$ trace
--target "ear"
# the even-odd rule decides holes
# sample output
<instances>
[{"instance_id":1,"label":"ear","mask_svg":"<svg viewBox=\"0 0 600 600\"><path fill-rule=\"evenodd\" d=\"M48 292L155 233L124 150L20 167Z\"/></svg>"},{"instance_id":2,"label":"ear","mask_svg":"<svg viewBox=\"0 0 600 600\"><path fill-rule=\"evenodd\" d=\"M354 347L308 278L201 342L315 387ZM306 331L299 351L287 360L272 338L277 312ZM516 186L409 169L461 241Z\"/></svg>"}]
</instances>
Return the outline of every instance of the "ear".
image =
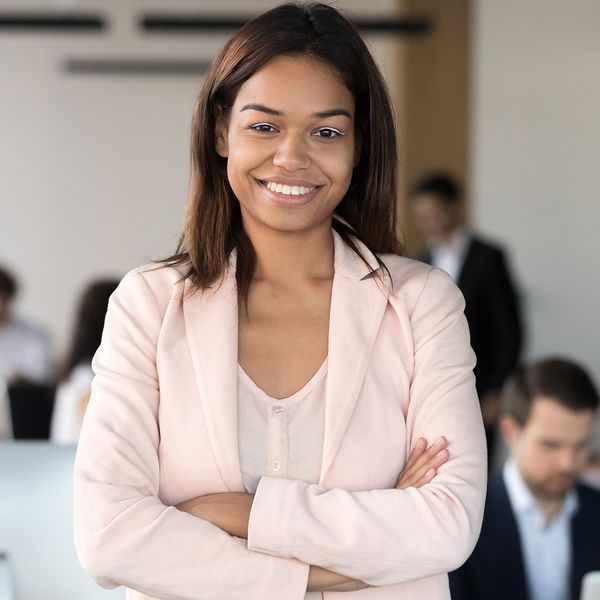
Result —
<instances>
[{"instance_id":1,"label":"ear","mask_svg":"<svg viewBox=\"0 0 600 600\"><path fill-rule=\"evenodd\" d=\"M228 127L226 122L222 114L217 116L215 128L215 148L218 155L224 158L228 158Z\"/></svg>"},{"instance_id":2,"label":"ear","mask_svg":"<svg viewBox=\"0 0 600 600\"><path fill-rule=\"evenodd\" d=\"M499 428L502 436L508 447L511 448L516 444L522 431L522 427L510 413L501 413L499 420Z\"/></svg>"}]
</instances>

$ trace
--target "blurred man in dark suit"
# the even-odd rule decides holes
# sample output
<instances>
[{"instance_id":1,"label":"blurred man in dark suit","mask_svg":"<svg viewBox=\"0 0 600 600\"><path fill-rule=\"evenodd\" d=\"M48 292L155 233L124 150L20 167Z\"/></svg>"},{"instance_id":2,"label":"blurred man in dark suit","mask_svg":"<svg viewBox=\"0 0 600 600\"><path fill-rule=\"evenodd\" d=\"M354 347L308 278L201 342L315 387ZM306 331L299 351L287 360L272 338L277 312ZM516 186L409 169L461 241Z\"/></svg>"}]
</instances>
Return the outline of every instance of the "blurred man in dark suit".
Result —
<instances>
[{"instance_id":1,"label":"blurred man in dark suit","mask_svg":"<svg viewBox=\"0 0 600 600\"><path fill-rule=\"evenodd\" d=\"M510 456L501 473L489 480L481 534L473 553L461 568L449 575L452 600L579 600L582 577L588 572L600 570L600 492L579 483L579 479L588 462L593 444L593 430L599 402L598 393L588 375L573 362L557 359L547 359L515 372L506 383L502 396L501 432L510 449Z\"/></svg>"},{"instance_id":2,"label":"blurred man in dark suit","mask_svg":"<svg viewBox=\"0 0 600 600\"><path fill-rule=\"evenodd\" d=\"M499 406L499 392L505 379L518 361L523 335L517 296L502 249L477 236L463 225L461 205L462 195L456 181L447 174L431 174L418 183L412 194L412 205L416 224L426 239L426 251L421 259L448 272L461 290L465 298L466 306L465 312L471 334L471 343L477 358L475 373L486 433L491 465Z\"/></svg>"}]
</instances>

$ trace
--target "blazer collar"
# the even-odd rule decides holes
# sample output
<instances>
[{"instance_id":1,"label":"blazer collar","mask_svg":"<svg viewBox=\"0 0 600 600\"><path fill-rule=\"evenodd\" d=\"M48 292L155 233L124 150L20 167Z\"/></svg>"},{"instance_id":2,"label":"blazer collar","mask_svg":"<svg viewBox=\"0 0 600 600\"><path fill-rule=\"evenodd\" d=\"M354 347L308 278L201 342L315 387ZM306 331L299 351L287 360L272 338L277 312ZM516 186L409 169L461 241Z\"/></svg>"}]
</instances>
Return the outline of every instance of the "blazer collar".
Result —
<instances>
[{"instance_id":1,"label":"blazer collar","mask_svg":"<svg viewBox=\"0 0 600 600\"><path fill-rule=\"evenodd\" d=\"M324 481L337 453L350 419L367 371L371 354L387 303L387 295L384 285L375 275L379 266L373 254L360 242L355 242L367 261L368 266L344 242L337 232L332 230L334 241L334 275L330 313L324 443L320 482ZM183 306L184 321L195 374L210 440L221 476L230 491L244 491L238 456L237 391L238 311L235 271L235 254L233 254L221 285L210 290L190 294L190 282L186 279Z\"/></svg>"}]
</instances>

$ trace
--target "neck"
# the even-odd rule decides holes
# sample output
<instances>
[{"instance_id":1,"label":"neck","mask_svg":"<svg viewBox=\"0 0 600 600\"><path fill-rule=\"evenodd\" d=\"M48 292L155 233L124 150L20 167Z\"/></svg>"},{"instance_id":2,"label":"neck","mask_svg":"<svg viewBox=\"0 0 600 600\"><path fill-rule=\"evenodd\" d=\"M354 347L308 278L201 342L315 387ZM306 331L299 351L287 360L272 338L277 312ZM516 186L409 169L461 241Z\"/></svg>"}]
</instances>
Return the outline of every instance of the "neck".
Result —
<instances>
[{"instance_id":1,"label":"neck","mask_svg":"<svg viewBox=\"0 0 600 600\"><path fill-rule=\"evenodd\" d=\"M333 265L334 261L333 240L330 223L326 223L322 226L304 232L283 232L263 227L256 227L245 222L244 226L256 253L257 263L254 279L277 284L292 285L315 279L332 279L334 271Z\"/></svg>"},{"instance_id":2,"label":"neck","mask_svg":"<svg viewBox=\"0 0 600 600\"><path fill-rule=\"evenodd\" d=\"M545 524L547 528L552 521L559 513L563 505L566 496L544 497L536 494L535 497L538 504L545 516Z\"/></svg>"},{"instance_id":3,"label":"neck","mask_svg":"<svg viewBox=\"0 0 600 600\"><path fill-rule=\"evenodd\" d=\"M460 227L456 227L454 228L440 233L434 238L434 243L438 245L446 245L450 244Z\"/></svg>"}]
</instances>

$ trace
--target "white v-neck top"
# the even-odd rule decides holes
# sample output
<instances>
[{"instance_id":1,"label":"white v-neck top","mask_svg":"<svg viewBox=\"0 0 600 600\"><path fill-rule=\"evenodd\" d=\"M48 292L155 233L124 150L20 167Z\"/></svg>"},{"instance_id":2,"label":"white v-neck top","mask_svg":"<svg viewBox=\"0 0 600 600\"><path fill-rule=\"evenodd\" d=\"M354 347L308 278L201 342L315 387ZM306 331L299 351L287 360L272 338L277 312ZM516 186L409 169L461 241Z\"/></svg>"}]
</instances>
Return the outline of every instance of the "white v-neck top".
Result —
<instances>
[{"instance_id":1,"label":"white v-neck top","mask_svg":"<svg viewBox=\"0 0 600 600\"><path fill-rule=\"evenodd\" d=\"M308 483L318 483L322 459L324 429L327 362L326 358L320 368L302 388L291 396L281 399L272 398L256 385L238 364L238 449L243 482L247 493L254 493L262 475L301 480Z\"/></svg>"}]
</instances>

